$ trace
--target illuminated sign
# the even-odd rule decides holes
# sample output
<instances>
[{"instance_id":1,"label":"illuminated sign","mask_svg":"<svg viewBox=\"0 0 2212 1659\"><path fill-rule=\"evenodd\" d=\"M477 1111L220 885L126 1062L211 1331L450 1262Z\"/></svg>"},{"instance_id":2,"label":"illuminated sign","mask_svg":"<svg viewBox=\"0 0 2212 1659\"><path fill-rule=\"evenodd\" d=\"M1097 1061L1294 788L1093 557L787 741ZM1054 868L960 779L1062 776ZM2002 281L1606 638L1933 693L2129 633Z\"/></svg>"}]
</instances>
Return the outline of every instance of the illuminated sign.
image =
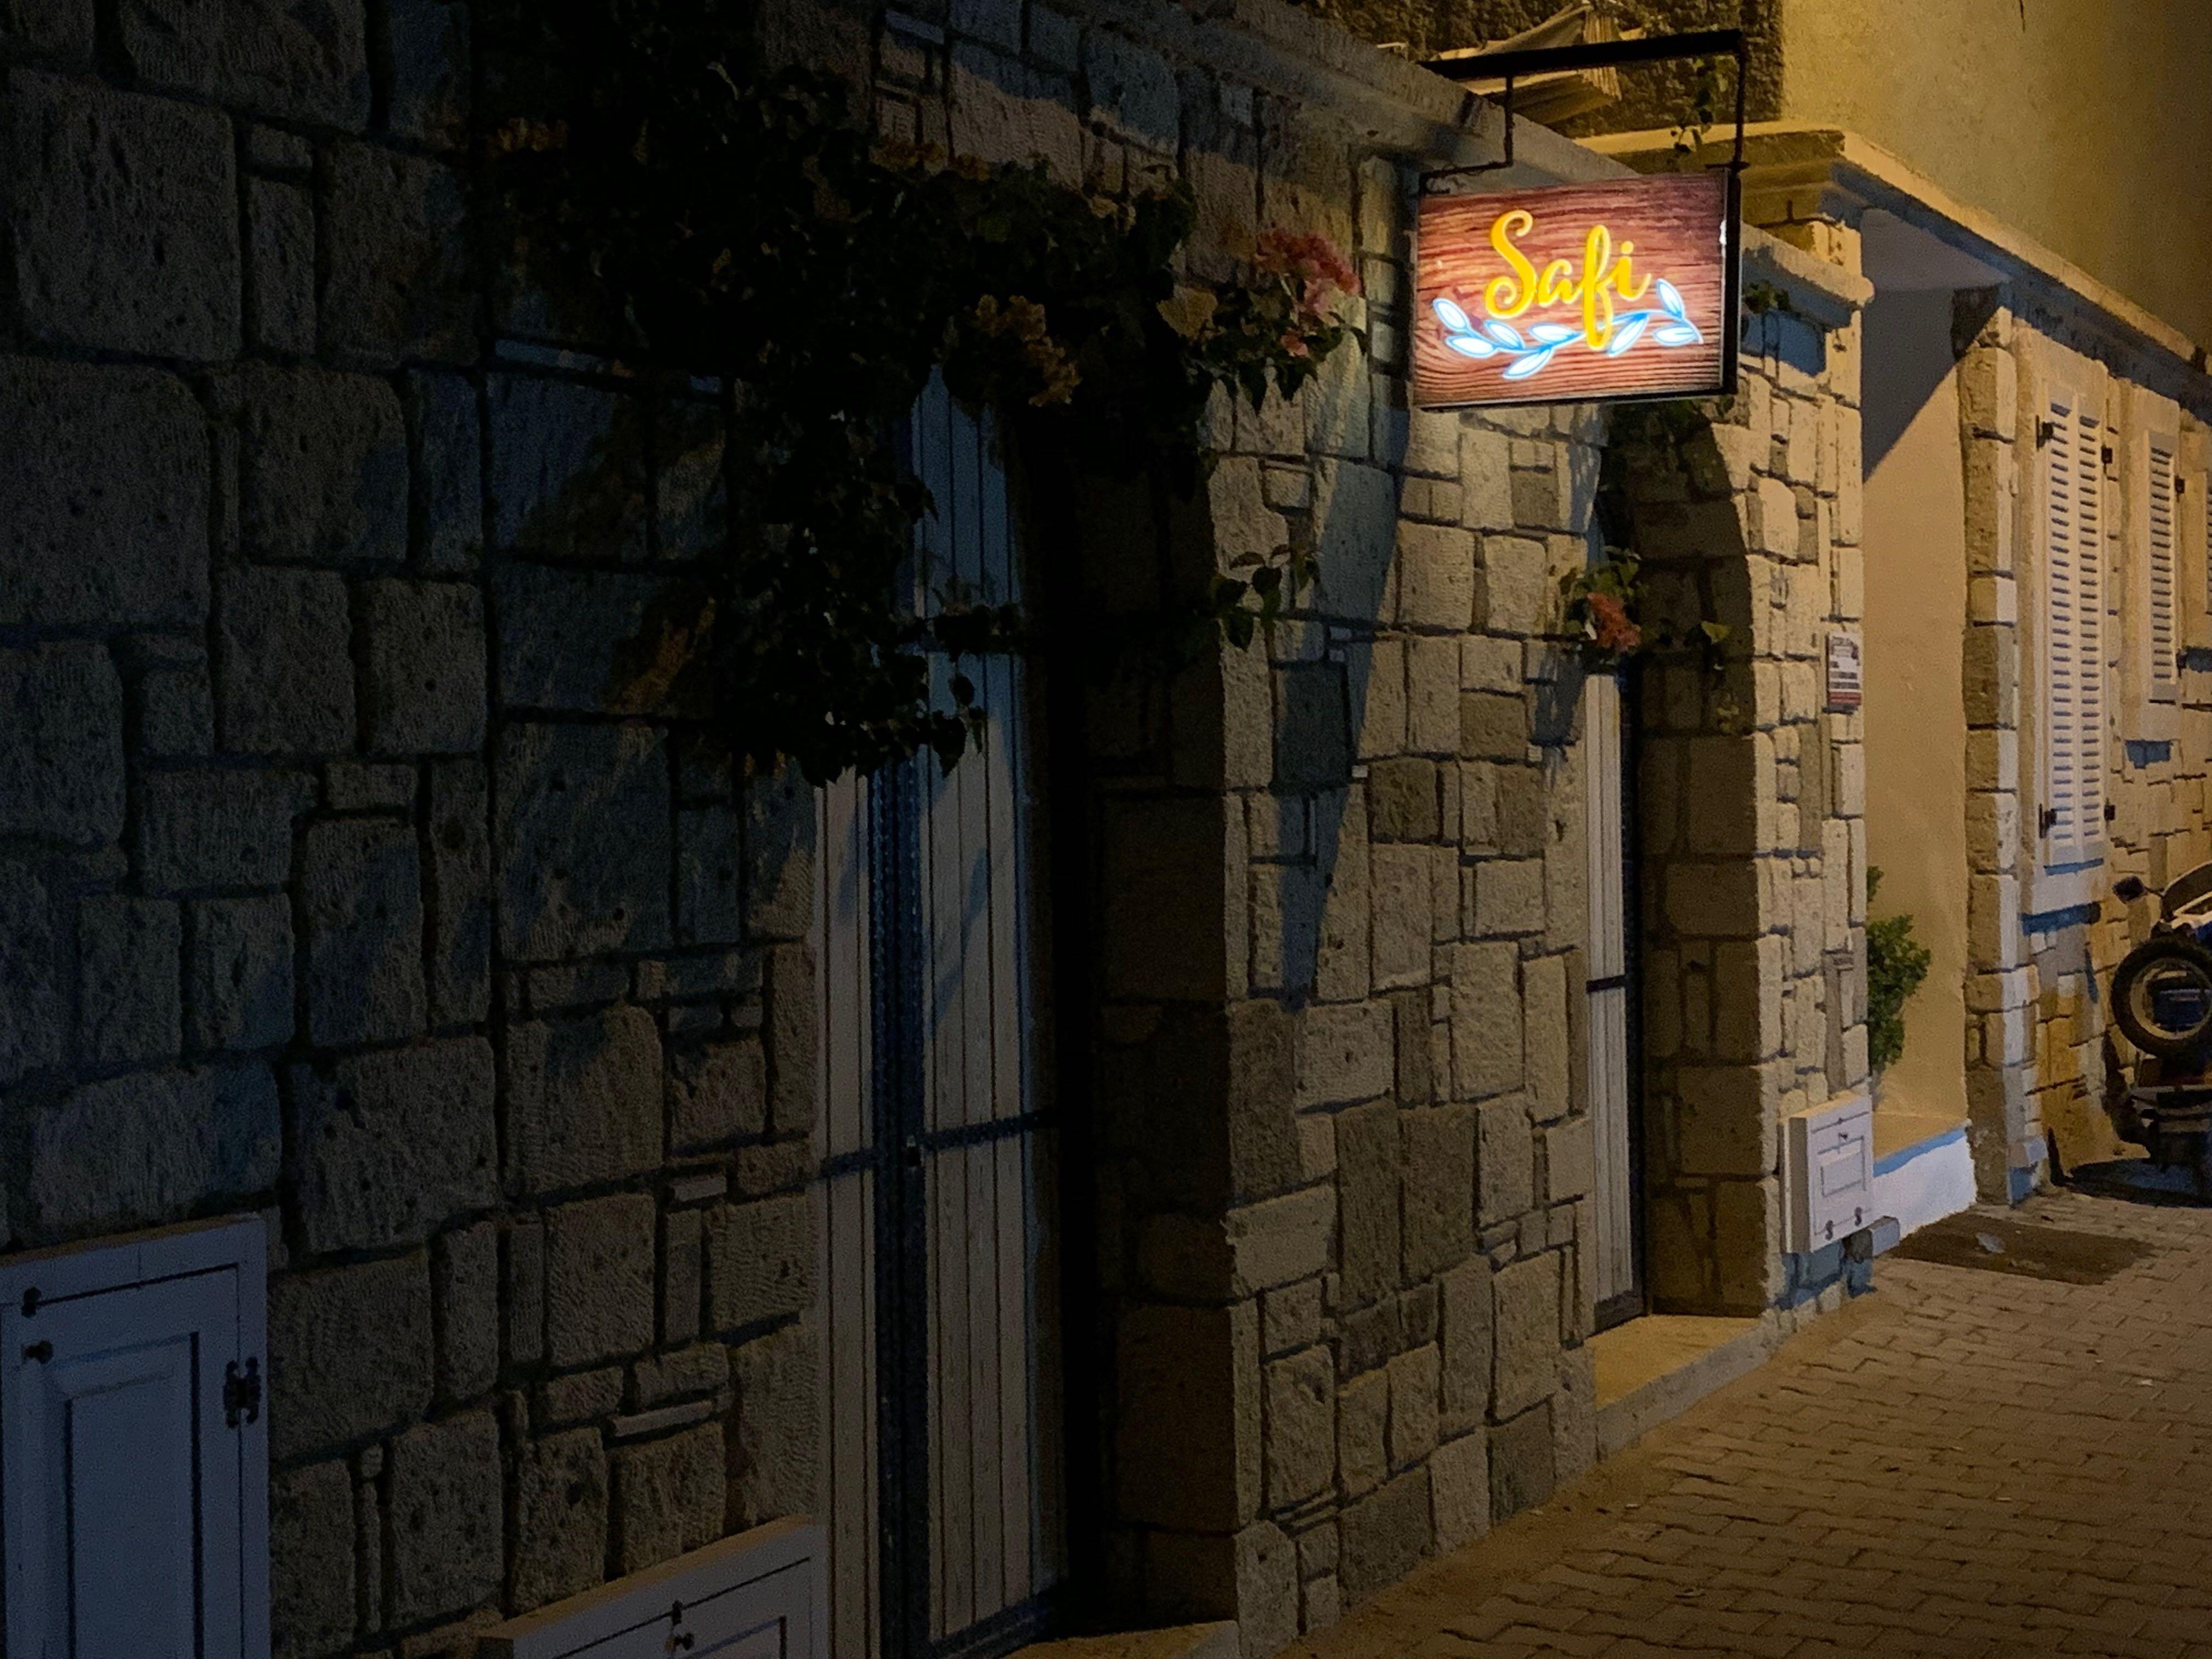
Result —
<instances>
[{"instance_id":1,"label":"illuminated sign","mask_svg":"<svg viewBox=\"0 0 2212 1659\"><path fill-rule=\"evenodd\" d=\"M1733 391L1735 368L1736 240L1730 179L1717 173L1650 177L1518 191L1420 198L1417 249L1417 313L1413 321L1413 402L1423 407L1705 396Z\"/></svg>"}]
</instances>

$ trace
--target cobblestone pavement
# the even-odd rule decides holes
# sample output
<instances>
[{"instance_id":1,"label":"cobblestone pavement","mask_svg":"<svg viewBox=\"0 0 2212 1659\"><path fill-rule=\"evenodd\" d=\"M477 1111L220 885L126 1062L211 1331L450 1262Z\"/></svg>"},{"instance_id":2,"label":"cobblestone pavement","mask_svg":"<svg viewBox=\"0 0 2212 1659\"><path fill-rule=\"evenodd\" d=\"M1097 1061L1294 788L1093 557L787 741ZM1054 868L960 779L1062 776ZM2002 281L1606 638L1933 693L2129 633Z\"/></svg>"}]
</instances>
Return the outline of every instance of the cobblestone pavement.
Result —
<instances>
[{"instance_id":1,"label":"cobblestone pavement","mask_svg":"<svg viewBox=\"0 0 2212 1659\"><path fill-rule=\"evenodd\" d=\"M1876 1267L1876 1291L1800 1334L1764 1367L1659 1430L1550 1503L1423 1571L1293 1652L1314 1659L1450 1659L1516 1656L1748 1655L1778 1659L1838 1656L2212 1655L2212 1212L2053 1193L2008 1213L2016 1219L2152 1243L2158 1252L2096 1286L1887 1258Z\"/></svg>"}]
</instances>

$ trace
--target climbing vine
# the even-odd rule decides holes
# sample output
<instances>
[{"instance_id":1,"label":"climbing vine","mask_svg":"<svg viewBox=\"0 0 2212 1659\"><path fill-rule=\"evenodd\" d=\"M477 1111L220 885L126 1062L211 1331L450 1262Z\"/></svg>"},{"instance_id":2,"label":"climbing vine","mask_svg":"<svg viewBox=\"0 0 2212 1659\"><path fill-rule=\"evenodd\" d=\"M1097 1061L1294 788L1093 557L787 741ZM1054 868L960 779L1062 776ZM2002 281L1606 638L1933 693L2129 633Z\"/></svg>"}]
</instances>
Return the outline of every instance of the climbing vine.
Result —
<instances>
[{"instance_id":1,"label":"climbing vine","mask_svg":"<svg viewBox=\"0 0 2212 1659\"><path fill-rule=\"evenodd\" d=\"M815 781L931 749L948 769L973 742L981 720L972 682L954 675L951 708L931 703L929 655L1020 647L1029 624L1014 607L984 605L913 560L929 495L902 462L900 422L935 372L956 395L1097 466L1192 490L1206 474L1205 413L1217 387L1261 402L1270 391L1289 398L1346 337L1334 308L1357 278L1323 238L1263 236L1245 281L1192 286L1176 274L1196 215L1188 191L1170 185L1113 196L1070 188L1039 162L995 165L874 136L852 115L842 84L801 70L767 70L753 52L738 0L544 0L510 10L496 29L487 171L528 279L670 373L726 380L734 411L730 544L698 635L718 723L735 752L759 769L793 761ZM1281 611L1309 563L1287 548L1249 577L1217 582L1199 615L1167 623L1240 641Z\"/></svg>"}]
</instances>

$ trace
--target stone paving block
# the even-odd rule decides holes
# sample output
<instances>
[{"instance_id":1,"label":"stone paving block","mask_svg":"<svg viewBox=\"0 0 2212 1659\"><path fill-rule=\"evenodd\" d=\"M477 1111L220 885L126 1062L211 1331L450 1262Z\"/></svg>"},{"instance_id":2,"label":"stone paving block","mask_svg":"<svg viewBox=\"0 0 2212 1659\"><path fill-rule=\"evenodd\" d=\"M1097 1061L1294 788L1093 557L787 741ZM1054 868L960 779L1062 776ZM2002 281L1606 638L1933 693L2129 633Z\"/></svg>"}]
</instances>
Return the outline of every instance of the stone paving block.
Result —
<instances>
[{"instance_id":1,"label":"stone paving block","mask_svg":"<svg viewBox=\"0 0 2212 1659\"><path fill-rule=\"evenodd\" d=\"M613 1459L616 1561L620 1573L635 1572L713 1541L722 1534L726 1502L726 1457L723 1429L719 1423L706 1423L663 1440L618 1449Z\"/></svg>"},{"instance_id":2,"label":"stone paving block","mask_svg":"<svg viewBox=\"0 0 2212 1659\"><path fill-rule=\"evenodd\" d=\"M341 1458L275 1475L269 1499L271 1648L281 1659L313 1659L349 1644L355 1632L356 1613L355 1485L348 1462Z\"/></svg>"},{"instance_id":3,"label":"stone paving block","mask_svg":"<svg viewBox=\"0 0 2212 1659\"><path fill-rule=\"evenodd\" d=\"M662 1157L662 1061L659 1034L650 1015L634 1006L617 1006L593 1017L530 1023L510 1027L504 1056L508 1105L507 1142L510 1182L526 1193L549 1192L641 1173L659 1166Z\"/></svg>"},{"instance_id":4,"label":"stone paving block","mask_svg":"<svg viewBox=\"0 0 2212 1659\"><path fill-rule=\"evenodd\" d=\"M382 367L404 358L460 362L474 352L475 309L464 228L463 188L458 173L440 161L358 143L339 142L328 148L325 167L324 234L327 252L320 302L321 336L325 348L349 359Z\"/></svg>"},{"instance_id":5,"label":"stone paving block","mask_svg":"<svg viewBox=\"0 0 2212 1659\"><path fill-rule=\"evenodd\" d=\"M3 140L14 185L9 213L15 306L31 337L92 348L207 362L233 356L240 344L238 201L230 125L220 112L17 70L8 74Z\"/></svg>"},{"instance_id":6,"label":"stone paving block","mask_svg":"<svg viewBox=\"0 0 2212 1659\"><path fill-rule=\"evenodd\" d=\"M606 1563L611 1484L610 1470L600 1431L595 1427L553 1435L532 1443L518 1458L514 1509L515 1544L510 1594L516 1610L523 1613L598 1585L604 1577Z\"/></svg>"},{"instance_id":7,"label":"stone paving block","mask_svg":"<svg viewBox=\"0 0 2212 1659\"><path fill-rule=\"evenodd\" d=\"M270 1452L284 1459L387 1432L420 1417L430 1402L433 1381L430 1287L426 1255L418 1251L366 1263L276 1275L271 1280L269 1307Z\"/></svg>"},{"instance_id":8,"label":"stone paving block","mask_svg":"<svg viewBox=\"0 0 2212 1659\"><path fill-rule=\"evenodd\" d=\"M498 1421L490 1412L483 1410L410 1430L392 1443L389 1455L390 1620L403 1625L465 1612L497 1592L505 1574L503 1486Z\"/></svg>"},{"instance_id":9,"label":"stone paving block","mask_svg":"<svg viewBox=\"0 0 2212 1659\"><path fill-rule=\"evenodd\" d=\"M403 1038L423 1030L427 1012L422 972L422 915L417 842L409 827L383 819L340 819L311 824L304 841L301 907L307 930L307 988L310 1038L320 1045Z\"/></svg>"},{"instance_id":10,"label":"stone paving block","mask_svg":"<svg viewBox=\"0 0 2212 1659\"><path fill-rule=\"evenodd\" d=\"M182 0L123 0L118 9L121 47L133 70L148 83L284 118L336 126L365 125L369 112L369 76L362 16L358 9L310 3L310 0L237 0L213 11Z\"/></svg>"},{"instance_id":11,"label":"stone paving block","mask_svg":"<svg viewBox=\"0 0 2212 1659\"><path fill-rule=\"evenodd\" d=\"M356 708L349 600L344 581L333 573L295 569L251 569L228 574L218 585L217 673L220 734L225 749L249 754L315 756L349 752L353 747Z\"/></svg>"},{"instance_id":12,"label":"stone paving block","mask_svg":"<svg viewBox=\"0 0 2212 1659\"><path fill-rule=\"evenodd\" d=\"M653 1340L657 1211L652 1196L624 1194L558 1206L546 1215L547 1357L556 1366L565 1367L633 1354L650 1346Z\"/></svg>"},{"instance_id":13,"label":"stone paving block","mask_svg":"<svg viewBox=\"0 0 2212 1659\"><path fill-rule=\"evenodd\" d=\"M113 659L100 645L74 642L0 651L0 832L96 846L118 838L124 828L123 692Z\"/></svg>"},{"instance_id":14,"label":"stone paving block","mask_svg":"<svg viewBox=\"0 0 2212 1659\"><path fill-rule=\"evenodd\" d=\"M388 382L371 376L337 374L319 368L254 366L239 371L235 385L242 411L241 532L248 550L270 557L348 566L398 564L406 557L409 495L405 428L398 398Z\"/></svg>"},{"instance_id":15,"label":"stone paving block","mask_svg":"<svg viewBox=\"0 0 2212 1659\"><path fill-rule=\"evenodd\" d=\"M562 959L613 949L653 949L670 939L669 873L672 854L665 743L659 733L644 726L517 724L507 726L498 744L495 842L502 942L509 954L524 961Z\"/></svg>"},{"instance_id":16,"label":"stone paving block","mask_svg":"<svg viewBox=\"0 0 2212 1659\"><path fill-rule=\"evenodd\" d=\"M141 1073L84 1085L38 1114L30 1133L27 1227L46 1237L179 1220L221 1199L243 1200L274 1186L281 1152L281 1127L276 1083L266 1067L258 1065Z\"/></svg>"},{"instance_id":17,"label":"stone paving block","mask_svg":"<svg viewBox=\"0 0 2212 1659\"><path fill-rule=\"evenodd\" d=\"M311 1250L371 1249L398 1243L420 1241L459 1213L490 1207L499 1194L491 1045L478 1036L343 1058L325 1076L303 1066L292 1073L295 1178L302 1232Z\"/></svg>"},{"instance_id":18,"label":"stone paving block","mask_svg":"<svg viewBox=\"0 0 2212 1659\"><path fill-rule=\"evenodd\" d=\"M363 731L370 750L386 754L472 753L483 746L488 711L483 595L474 586L389 580L368 583L360 590L360 610L365 636Z\"/></svg>"},{"instance_id":19,"label":"stone paving block","mask_svg":"<svg viewBox=\"0 0 2212 1659\"><path fill-rule=\"evenodd\" d=\"M96 1066L155 1062L176 1057L181 1044L179 966L182 945L182 913L174 902L112 895L83 901L78 907L79 988L77 1051L81 1060Z\"/></svg>"}]
</instances>

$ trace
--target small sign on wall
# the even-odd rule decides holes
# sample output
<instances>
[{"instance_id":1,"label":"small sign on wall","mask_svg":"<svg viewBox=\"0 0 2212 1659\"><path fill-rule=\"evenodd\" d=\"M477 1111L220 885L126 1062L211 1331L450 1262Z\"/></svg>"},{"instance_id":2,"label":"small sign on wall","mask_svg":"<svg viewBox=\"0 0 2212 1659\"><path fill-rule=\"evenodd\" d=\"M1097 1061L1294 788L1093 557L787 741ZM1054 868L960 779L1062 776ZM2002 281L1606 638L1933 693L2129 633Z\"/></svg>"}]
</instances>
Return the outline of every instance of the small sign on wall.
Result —
<instances>
[{"instance_id":1,"label":"small sign on wall","mask_svg":"<svg viewBox=\"0 0 2212 1659\"><path fill-rule=\"evenodd\" d=\"M1845 712L1862 708L1863 691L1863 635L1857 629L1836 629L1828 635L1826 659L1826 707L1829 711Z\"/></svg>"},{"instance_id":2,"label":"small sign on wall","mask_svg":"<svg viewBox=\"0 0 2212 1659\"><path fill-rule=\"evenodd\" d=\"M1737 239L1733 186L1724 173L1669 174L1501 193L1425 196L1420 198L1417 234L1417 313L1413 321L1413 402L1425 408L1713 395L1734 391L1736 364Z\"/></svg>"}]
</instances>

